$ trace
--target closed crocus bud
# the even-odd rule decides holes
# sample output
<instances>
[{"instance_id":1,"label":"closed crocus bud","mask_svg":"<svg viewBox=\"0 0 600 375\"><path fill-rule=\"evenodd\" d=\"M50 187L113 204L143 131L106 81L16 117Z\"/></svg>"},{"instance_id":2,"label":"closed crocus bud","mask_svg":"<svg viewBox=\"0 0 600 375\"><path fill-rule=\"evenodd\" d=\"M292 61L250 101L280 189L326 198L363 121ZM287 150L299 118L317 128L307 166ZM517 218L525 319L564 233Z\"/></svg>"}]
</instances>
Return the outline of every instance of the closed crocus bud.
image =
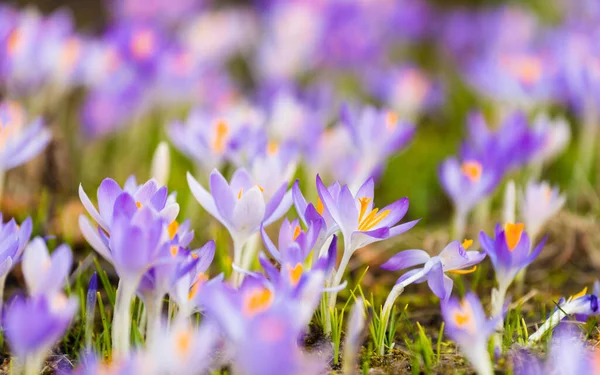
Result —
<instances>
[{"instance_id":1,"label":"closed crocus bud","mask_svg":"<svg viewBox=\"0 0 600 375\"><path fill-rule=\"evenodd\" d=\"M546 181L538 183L532 180L527 185L523 193L519 207L524 223L530 234L532 239L535 239L540 233L547 221L557 214L565 203L566 197L560 194L558 187L553 187Z\"/></svg>"},{"instance_id":2,"label":"closed crocus bud","mask_svg":"<svg viewBox=\"0 0 600 375\"><path fill-rule=\"evenodd\" d=\"M167 143L163 141L157 147L152 160L151 173L152 177L157 181L160 186L166 186L169 178L170 170L170 155L169 148Z\"/></svg>"},{"instance_id":3,"label":"closed crocus bud","mask_svg":"<svg viewBox=\"0 0 600 375\"><path fill-rule=\"evenodd\" d=\"M50 296L61 291L71 269L72 263L72 252L68 245L61 245L50 255L46 244L42 238L36 237L31 242L24 251L22 268L25 280L28 288L29 294L33 296L45 294Z\"/></svg>"}]
</instances>

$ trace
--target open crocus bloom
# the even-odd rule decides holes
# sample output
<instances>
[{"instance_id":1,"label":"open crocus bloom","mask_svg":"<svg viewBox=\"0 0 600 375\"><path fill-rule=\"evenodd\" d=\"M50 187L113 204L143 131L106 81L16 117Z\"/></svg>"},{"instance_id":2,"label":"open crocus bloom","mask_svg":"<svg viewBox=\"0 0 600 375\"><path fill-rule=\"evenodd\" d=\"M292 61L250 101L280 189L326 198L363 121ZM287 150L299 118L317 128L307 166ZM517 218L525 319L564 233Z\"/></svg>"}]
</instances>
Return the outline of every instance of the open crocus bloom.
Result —
<instances>
[{"instance_id":1,"label":"open crocus bloom","mask_svg":"<svg viewBox=\"0 0 600 375\"><path fill-rule=\"evenodd\" d=\"M445 274L446 272L460 274L467 274L475 271L478 264L485 258L486 254L482 252L474 251L466 251L473 242L470 240L465 240L461 245L458 240L450 242L437 256L431 257L428 253L423 250L408 250L402 251L391 258L380 267L387 270L399 270L423 264L425 266L407 272L398 279L397 284L402 284L404 288L410 283L418 283L426 281L434 294L443 300L448 298L451 293L453 285L453 280Z\"/></svg>"},{"instance_id":2,"label":"open crocus bloom","mask_svg":"<svg viewBox=\"0 0 600 375\"><path fill-rule=\"evenodd\" d=\"M36 237L30 243L24 251L22 268L24 276L30 295L34 296L41 295L46 295L51 296L61 291L71 269L72 263L72 253L70 247L64 244L60 246L50 255L46 244L42 238Z\"/></svg>"},{"instance_id":3,"label":"open crocus bloom","mask_svg":"<svg viewBox=\"0 0 600 375\"><path fill-rule=\"evenodd\" d=\"M493 375L492 364L488 351L488 342L491 335L494 331L499 317L487 318L477 296L469 292L461 302L456 298L452 298L442 303L441 307L447 334L460 348L462 352L469 360L478 373L482 375Z\"/></svg>"},{"instance_id":4,"label":"open crocus bloom","mask_svg":"<svg viewBox=\"0 0 600 375\"><path fill-rule=\"evenodd\" d=\"M28 161L40 153L47 145L51 139L51 133L44 127L41 119L35 119L31 124L27 125L27 120L25 111L17 102L7 101L0 104L0 170L5 171L18 166Z\"/></svg>"},{"instance_id":5,"label":"open crocus bloom","mask_svg":"<svg viewBox=\"0 0 600 375\"><path fill-rule=\"evenodd\" d=\"M98 210L93 204L81 186L79 188L79 196L85 208L92 218L109 234L113 223L113 214L117 204L122 205L127 208L126 212L133 214L136 208L148 207L159 216L165 219L169 223L173 223L179 212L179 206L174 200L168 197L168 189L164 186L160 187L154 178L141 185L137 185L134 177L129 177L122 190L117 182L109 178L104 179L100 185L97 192L98 202Z\"/></svg>"},{"instance_id":6,"label":"open crocus bloom","mask_svg":"<svg viewBox=\"0 0 600 375\"><path fill-rule=\"evenodd\" d=\"M195 198L203 207L207 211L227 228L236 244L244 244L252 234L257 233L262 225L267 226L282 217L292 204L291 197L285 199L288 182L283 182L270 199L265 199L262 187L255 184L247 171L243 168L236 171L228 183L218 170L214 170L210 176L210 193L188 172L187 177L188 183Z\"/></svg>"},{"instance_id":7,"label":"open crocus bloom","mask_svg":"<svg viewBox=\"0 0 600 375\"><path fill-rule=\"evenodd\" d=\"M373 204L374 192L374 182L371 177L362 185L354 196L346 184L342 187L337 198L332 195L317 175L317 189L324 206L338 225L344 237L345 247L343 252L351 254L356 250L374 242L396 236L407 231L417 224L417 220L397 225L407 212L409 203L407 198L401 199L381 209L375 208Z\"/></svg>"},{"instance_id":8,"label":"open crocus bloom","mask_svg":"<svg viewBox=\"0 0 600 375\"><path fill-rule=\"evenodd\" d=\"M495 270L496 278L500 290L506 290L512 282L519 271L534 261L541 251L545 242L545 238L540 242L536 248L531 251L530 239L528 235L524 230L524 224L519 223L515 224L511 223L507 223L503 229L498 223L495 230L495 239L490 238L482 231L479 236L480 244L489 257Z\"/></svg>"}]
</instances>

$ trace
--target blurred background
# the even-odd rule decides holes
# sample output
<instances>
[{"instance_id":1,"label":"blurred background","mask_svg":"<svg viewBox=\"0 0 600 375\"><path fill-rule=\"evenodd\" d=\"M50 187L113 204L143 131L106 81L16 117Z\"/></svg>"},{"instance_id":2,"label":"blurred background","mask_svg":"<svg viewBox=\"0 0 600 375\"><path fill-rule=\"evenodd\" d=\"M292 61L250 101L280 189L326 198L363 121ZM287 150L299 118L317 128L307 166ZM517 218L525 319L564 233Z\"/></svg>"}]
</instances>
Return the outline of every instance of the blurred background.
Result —
<instances>
[{"instance_id":1,"label":"blurred background","mask_svg":"<svg viewBox=\"0 0 600 375\"><path fill-rule=\"evenodd\" d=\"M532 124L543 117L566 119L573 140L584 134L582 123L596 99L597 23L600 8L595 1L447 1L405 0L351 1L333 0L257 1L160 0L45 0L37 1L5 1L0 6L1 96L20 102L30 119L41 116L54 135L50 146L32 162L8 172L1 209L10 216L24 217L37 211L39 230L77 241L76 216L83 211L76 193L80 183L92 192L105 176L123 183L132 173L140 182L150 177L152 155L161 140L171 144L170 190L177 191L183 214L204 222L185 182L185 171L191 171L204 181L214 166L229 173L236 167L255 168L255 160L275 149L283 150L274 169L292 163L305 189L314 189L314 174L319 173L327 180L352 184L359 176L374 175L378 180L378 207L405 196L410 197L409 219L423 218L423 225L433 228L446 224L452 215L452 204L441 188L437 170L444 159L460 153L470 113L481 112L492 130L517 110ZM570 143L542 164L521 166L506 173L523 183L533 176L542 177L564 188L586 186L569 191L569 205L583 213L597 211L596 162L582 169L584 183L574 177L574 165L580 156L576 142ZM415 130L400 146L388 150L385 134L355 133L340 111L347 106L361 129L367 129L369 121L356 113L370 105L394 115L394 123ZM492 195L490 208L499 210L502 185Z\"/></svg>"}]
</instances>

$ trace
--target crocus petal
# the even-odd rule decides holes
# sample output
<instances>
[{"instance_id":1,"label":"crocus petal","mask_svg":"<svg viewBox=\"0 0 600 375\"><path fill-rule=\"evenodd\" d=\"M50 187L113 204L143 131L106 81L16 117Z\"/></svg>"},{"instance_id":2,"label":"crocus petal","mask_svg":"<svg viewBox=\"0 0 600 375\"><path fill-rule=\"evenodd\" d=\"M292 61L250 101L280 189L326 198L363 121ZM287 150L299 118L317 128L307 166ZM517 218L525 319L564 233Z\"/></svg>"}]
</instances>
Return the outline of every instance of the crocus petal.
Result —
<instances>
[{"instance_id":1,"label":"crocus petal","mask_svg":"<svg viewBox=\"0 0 600 375\"><path fill-rule=\"evenodd\" d=\"M399 270L407 268L426 263L430 258L429 254L423 250L411 249L413 250L405 250L400 252L392 257L385 263L380 267L387 270Z\"/></svg>"},{"instance_id":2,"label":"crocus petal","mask_svg":"<svg viewBox=\"0 0 600 375\"><path fill-rule=\"evenodd\" d=\"M99 213L106 223L111 223L113 214L115 201L119 195L123 192L117 182L109 178L105 178L101 183L99 187L97 192Z\"/></svg>"},{"instance_id":3,"label":"crocus petal","mask_svg":"<svg viewBox=\"0 0 600 375\"><path fill-rule=\"evenodd\" d=\"M281 186L275 193L266 205L265 210L264 224L268 226L270 224L274 222L283 216L288 211L292 204L292 191L286 191L288 183L286 182L281 185Z\"/></svg>"},{"instance_id":4,"label":"crocus petal","mask_svg":"<svg viewBox=\"0 0 600 375\"><path fill-rule=\"evenodd\" d=\"M403 218L406 214L408 210L409 206L409 202L408 198L402 198L383 208L379 211L382 212L389 211L388 215L377 225L380 226L386 226L390 227L394 225Z\"/></svg>"},{"instance_id":5,"label":"crocus petal","mask_svg":"<svg viewBox=\"0 0 600 375\"><path fill-rule=\"evenodd\" d=\"M223 176L215 169L210 176L210 186L212 198L221 218L230 223L234 220L233 212L237 199L229 185ZM245 192L242 192L242 194L239 198L243 198Z\"/></svg>"},{"instance_id":6,"label":"crocus petal","mask_svg":"<svg viewBox=\"0 0 600 375\"><path fill-rule=\"evenodd\" d=\"M280 263L281 263L281 255L278 249L277 248L266 233L263 226L261 226L261 236L264 244L267 249L272 256Z\"/></svg>"},{"instance_id":7,"label":"crocus petal","mask_svg":"<svg viewBox=\"0 0 600 375\"><path fill-rule=\"evenodd\" d=\"M423 268L419 268L408 271L397 279L396 284L399 284L412 277L416 274L423 271ZM427 276L428 275L424 275L424 276L414 281L413 283L417 284L422 282L426 280Z\"/></svg>"},{"instance_id":8,"label":"crocus petal","mask_svg":"<svg viewBox=\"0 0 600 375\"><path fill-rule=\"evenodd\" d=\"M79 186L79 197L83 205L86 210L91 216L104 230L109 231L109 227L104 220L85 192L81 184Z\"/></svg>"},{"instance_id":9,"label":"crocus petal","mask_svg":"<svg viewBox=\"0 0 600 375\"><path fill-rule=\"evenodd\" d=\"M96 251L104 258L111 263L113 263L111 252L98 233L93 227L89 221L84 215L79 215L79 227L81 232L83 236L86 240L92 247Z\"/></svg>"},{"instance_id":10,"label":"crocus petal","mask_svg":"<svg viewBox=\"0 0 600 375\"><path fill-rule=\"evenodd\" d=\"M44 285L40 285L43 281L44 273L39 272L43 270L51 265L51 262L46 245L42 238L36 236L30 243L24 252L22 266L23 273L25 281L31 294L37 294L40 289Z\"/></svg>"},{"instance_id":11,"label":"crocus petal","mask_svg":"<svg viewBox=\"0 0 600 375\"><path fill-rule=\"evenodd\" d=\"M389 238L394 237L403 233L413 228L420 220L421 219L417 219L417 220L412 221L395 226L389 229Z\"/></svg>"},{"instance_id":12,"label":"crocus petal","mask_svg":"<svg viewBox=\"0 0 600 375\"><path fill-rule=\"evenodd\" d=\"M200 205L212 216L218 219L221 223L225 224L218 211L215 205L214 199L209 192L205 190L202 186L191 174L192 173L187 172L187 179L188 185L193 195Z\"/></svg>"},{"instance_id":13,"label":"crocus petal","mask_svg":"<svg viewBox=\"0 0 600 375\"><path fill-rule=\"evenodd\" d=\"M233 212L234 226L236 233L248 236L258 230L265 213L265 205L263 196L258 187L253 187L241 197L235 205Z\"/></svg>"},{"instance_id":14,"label":"crocus petal","mask_svg":"<svg viewBox=\"0 0 600 375\"><path fill-rule=\"evenodd\" d=\"M0 277L1 277L7 274L11 269L13 265L13 261L11 257L7 257L1 264L0 262Z\"/></svg>"},{"instance_id":15,"label":"crocus petal","mask_svg":"<svg viewBox=\"0 0 600 375\"><path fill-rule=\"evenodd\" d=\"M433 264L428 274L427 278L428 284L433 293L437 296L442 300L445 300L449 295L445 285L444 279L444 275L441 262L438 261Z\"/></svg>"}]
</instances>

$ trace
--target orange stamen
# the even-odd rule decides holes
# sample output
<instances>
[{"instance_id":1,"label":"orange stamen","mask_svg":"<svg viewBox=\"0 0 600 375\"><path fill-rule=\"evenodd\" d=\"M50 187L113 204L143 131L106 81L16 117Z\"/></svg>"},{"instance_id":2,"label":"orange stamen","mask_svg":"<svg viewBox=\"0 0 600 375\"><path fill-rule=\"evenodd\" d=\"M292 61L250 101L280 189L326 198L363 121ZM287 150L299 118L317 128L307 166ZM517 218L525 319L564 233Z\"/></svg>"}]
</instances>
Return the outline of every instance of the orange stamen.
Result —
<instances>
[{"instance_id":1,"label":"orange stamen","mask_svg":"<svg viewBox=\"0 0 600 375\"><path fill-rule=\"evenodd\" d=\"M300 235L301 231L301 230L300 226L296 226L294 230L293 236L293 240L296 240L299 235Z\"/></svg>"},{"instance_id":2,"label":"orange stamen","mask_svg":"<svg viewBox=\"0 0 600 375\"><path fill-rule=\"evenodd\" d=\"M520 223L515 224L513 223L506 223L505 228L505 233L506 243L510 251L514 250L520 241L524 228L524 224Z\"/></svg>"},{"instance_id":3,"label":"orange stamen","mask_svg":"<svg viewBox=\"0 0 600 375\"><path fill-rule=\"evenodd\" d=\"M174 245L170 247L170 252L172 256L173 257L177 256L179 248L178 246Z\"/></svg>"},{"instance_id":4,"label":"orange stamen","mask_svg":"<svg viewBox=\"0 0 600 375\"><path fill-rule=\"evenodd\" d=\"M279 146L275 141L271 141L268 143L267 150L268 155L274 155L278 152L279 148Z\"/></svg>"},{"instance_id":5,"label":"orange stamen","mask_svg":"<svg viewBox=\"0 0 600 375\"><path fill-rule=\"evenodd\" d=\"M262 312L266 311L271 305L273 301L273 292L266 288L261 288L259 289L255 289L247 293L244 297L243 310L243 314L248 317L250 317Z\"/></svg>"},{"instance_id":6,"label":"orange stamen","mask_svg":"<svg viewBox=\"0 0 600 375\"><path fill-rule=\"evenodd\" d=\"M240 189L237 196L238 199L242 199L241 198L243 194L243 188L240 188Z\"/></svg>"},{"instance_id":7,"label":"orange stamen","mask_svg":"<svg viewBox=\"0 0 600 375\"><path fill-rule=\"evenodd\" d=\"M212 145L213 150L219 153L223 153L225 149L226 145L226 139L229 132L229 127L224 120L219 120L216 127L216 131L215 138Z\"/></svg>"},{"instance_id":8,"label":"orange stamen","mask_svg":"<svg viewBox=\"0 0 600 375\"><path fill-rule=\"evenodd\" d=\"M584 287L580 292L576 294L571 297L571 300L574 300L578 298L582 297L587 294L587 287Z\"/></svg>"},{"instance_id":9,"label":"orange stamen","mask_svg":"<svg viewBox=\"0 0 600 375\"><path fill-rule=\"evenodd\" d=\"M181 331L177 336L176 343L176 347L179 354L185 357L188 353L191 345L192 333L191 331Z\"/></svg>"},{"instance_id":10,"label":"orange stamen","mask_svg":"<svg viewBox=\"0 0 600 375\"><path fill-rule=\"evenodd\" d=\"M145 58L152 53L154 46L154 38L153 33L147 30L138 32L134 35L131 41L131 49L135 57L140 58Z\"/></svg>"},{"instance_id":11,"label":"orange stamen","mask_svg":"<svg viewBox=\"0 0 600 375\"><path fill-rule=\"evenodd\" d=\"M319 197L317 201L317 205L316 209L319 214L322 215L324 211L324 205L320 198Z\"/></svg>"},{"instance_id":12,"label":"orange stamen","mask_svg":"<svg viewBox=\"0 0 600 375\"><path fill-rule=\"evenodd\" d=\"M197 294L200 289L201 286L208 280L208 276L204 274L200 274L197 279L192 286L188 294L188 300L192 300Z\"/></svg>"},{"instance_id":13,"label":"orange stamen","mask_svg":"<svg viewBox=\"0 0 600 375\"><path fill-rule=\"evenodd\" d=\"M7 44L7 52L9 56L14 55L20 47L22 39L21 38L21 33L16 29L12 31L8 37Z\"/></svg>"},{"instance_id":14,"label":"orange stamen","mask_svg":"<svg viewBox=\"0 0 600 375\"><path fill-rule=\"evenodd\" d=\"M462 242L461 246L466 250L472 246L473 242L474 241L470 239L466 239Z\"/></svg>"},{"instance_id":15,"label":"orange stamen","mask_svg":"<svg viewBox=\"0 0 600 375\"><path fill-rule=\"evenodd\" d=\"M382 212L378 213L379 209L375 207L365 218L361 220L359 215L359 224L357 229L360 231L368 231L374 227L386 217L390 212L390 210L386 210ZM362 202L361 204L361 211L362 209Z\"/></svg>"},{"instance_id":16,"label":"orange stamen","mask_svg":"<svg viewBox=\"0 0 600 375\"><path fill-rule=\"evenodd\" d=\"M142 208L143 206L143 204L141 202L137 201L136 200L136 205L138 209Z\"/></svg>"},{"instance_id":17,"label":"orange stamen","mask_svg":"<svg viewBox=\"0 0 600 375\"><path fill-rule=\"evenodd\" d=\"M179 226L178 222L175 220L169 224L168 227L168 233L170 238L173 239L177 233Z\"/></svg>"},{"instance_id":18,"label":"orange stamen","mask_svg":"<svg viewBox=\"0 0 600 375\"><path fill-rule=\"evenodd\" d=\"M293 268L288 264L287 266L288 272L292 286L296 286L299 282L303 272L303 266L301 263L297 263L295 267Z\"/></svg>"},{"instance_id":19,"label":"orange stamen","mask_svg":"<svg viewBox=\"0 0 600 375\"><path fill-rule=\"evenodd\" d=\"M388 111L386 114L386 128L390 130L394 130L397 126L398 120L399 122L399 118L398 114L392 111Z\"/></svg>"},{"instance_id":20,"label":"orange stamen","mask_svg":"<svg viewBox=\"0 0 600 375\"><path fill-rule=\"evenodd\" d=\"M473 183L478 183L481 179L483 168L480 162L474 161L466 161L462 163L461 168L462 173Z\"/></svg>"}]
</instances>

